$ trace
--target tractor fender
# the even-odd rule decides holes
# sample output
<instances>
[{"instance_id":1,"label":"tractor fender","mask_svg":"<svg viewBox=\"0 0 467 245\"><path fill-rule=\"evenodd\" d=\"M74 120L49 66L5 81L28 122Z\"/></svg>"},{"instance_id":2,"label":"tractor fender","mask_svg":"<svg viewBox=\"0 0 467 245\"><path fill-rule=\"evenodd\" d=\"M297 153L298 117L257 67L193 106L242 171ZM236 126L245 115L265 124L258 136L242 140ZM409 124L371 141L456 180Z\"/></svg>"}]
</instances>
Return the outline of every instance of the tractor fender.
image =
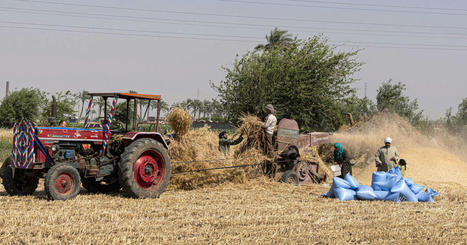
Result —
<instances>
[{"instance_id":1,"label":"tractor fender","mask_svg":"<svg viewBox=\"0 0 467 245\"><path fill-rule=\"evenodd\" d=\"M161 134L157 132L128 132L123 136L123 140L132 142L139 139L144 138L150 138L155 140L159 142L167 149L168 149L168 146L166 142Z\"/></svg>"}]
</instances>

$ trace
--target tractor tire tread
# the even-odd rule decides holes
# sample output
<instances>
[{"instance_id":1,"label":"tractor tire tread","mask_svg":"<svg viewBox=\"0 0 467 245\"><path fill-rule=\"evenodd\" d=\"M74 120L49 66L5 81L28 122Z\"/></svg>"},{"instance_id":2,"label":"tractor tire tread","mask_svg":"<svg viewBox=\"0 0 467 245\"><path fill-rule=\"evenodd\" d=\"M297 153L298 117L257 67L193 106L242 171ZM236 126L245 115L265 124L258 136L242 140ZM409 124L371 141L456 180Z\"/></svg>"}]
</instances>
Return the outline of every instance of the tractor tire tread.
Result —
<instances>
[{"instance_id":1,"label":"tractor tire tread","mask_svg":"<svg viewBox=\"0 0 467 245\"><path fill-rule=\"evenodd\" d=\"M17 186L14 179L11 166L10 167L11 161L11 157L8 157L4 162L2 166L3 171L2 172L2 181L4 188L9 195L14 196L18 196L31 195L34 193L38 186L39 182L39 177L32 177L29 184L20 189Z\"/></svg>"},{"instance_id":2,"label":"tractor tire tread","mask_svg":"<svg viewBox=\"0 0 467 245\"><path fill-rule=\"evenodd\" d=\"M167 151L163 145L159 142L153 139L146 138L136 140L132 143L126 148L121 156L121 160L119 163L119 179L123 189L125 193L132 197L139 198L158 198L166 189L169 183L171 175L171 168L170 159ZM134 175L134 164L139 156L144 152L145 147L151 146L158 150L161 154L164 159L165 167L165 172L164 177L159 185L153 189L148 191L141 188L136 182Z\"/></svg>"},{"instance_id":3,"label":"tractor tire tread","mask_svg":"<svg viewBox=\"0 0 467 245\"><path fill-rule=\"evenodd\" d=\"M67 200L75 198L79 194L81 183L80 175L77 169L70 165L66 163L58 163L49 169L46 174L44 184L44 190L47 195L49 200ZM66 172L69 174L71 174L75 181L74 189L71 194L67 195L68 196L63 196L59 194L55 191L55 179L60 171Z\"/></svg>"}]
</instances>

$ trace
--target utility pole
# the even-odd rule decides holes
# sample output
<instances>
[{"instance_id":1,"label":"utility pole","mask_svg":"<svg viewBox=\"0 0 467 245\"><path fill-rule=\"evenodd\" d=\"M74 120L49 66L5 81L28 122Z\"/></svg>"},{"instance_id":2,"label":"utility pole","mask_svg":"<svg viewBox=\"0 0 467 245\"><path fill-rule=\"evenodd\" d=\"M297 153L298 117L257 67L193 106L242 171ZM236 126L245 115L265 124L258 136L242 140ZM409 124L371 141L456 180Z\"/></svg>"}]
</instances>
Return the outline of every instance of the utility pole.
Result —
<instances>
[{"instance_id":1,"label":"utility pole","mask_svg":"<svg viewBox=\"0 0 467 245\"><path fill-rule=\"evenodd\" d=\"M197 98L199 101L199 88L197 88Z\"/></svg>"},{"instance_id":2,"label":"utility pole","mask_svg":"<svg viewBox=\"0 0 467 245\"><path fill-rule=\"evenodd\" d=\"M364 85L364 97L367 98L367 82L365 82Z\"/></svg>"},{"instance_id":3,"label":"utility pole","mask_svg":"<svg viewBox=\"0 0 467 245\"><path fill-rule=\"evenodd\" d=\"M9 81L6 81L6 89L5 98L9 96Z\"/></svg>"}]
</instances>

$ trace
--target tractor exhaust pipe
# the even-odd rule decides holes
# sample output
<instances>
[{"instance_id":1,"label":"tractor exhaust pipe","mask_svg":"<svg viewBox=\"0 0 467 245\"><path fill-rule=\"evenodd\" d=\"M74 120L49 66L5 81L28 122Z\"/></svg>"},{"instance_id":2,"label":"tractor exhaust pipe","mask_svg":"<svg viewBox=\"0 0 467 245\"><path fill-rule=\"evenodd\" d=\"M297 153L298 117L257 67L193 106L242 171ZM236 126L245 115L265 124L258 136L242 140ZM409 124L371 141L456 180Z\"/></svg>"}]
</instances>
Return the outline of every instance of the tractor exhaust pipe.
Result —
<instances>
[{"instance_id":1,"label":"tractor exhaust pipe","mask_svg":"<svg viewBox=\"0 0 467 245\"><path fill-rule=\"evenodd\" d=\"M52 103L51 114L49 118L48 117L49 123L51 126L55 126L56 125L57 111L57 106L56 97L54 96L52 96Z\"/></svg>"}]
</instances>

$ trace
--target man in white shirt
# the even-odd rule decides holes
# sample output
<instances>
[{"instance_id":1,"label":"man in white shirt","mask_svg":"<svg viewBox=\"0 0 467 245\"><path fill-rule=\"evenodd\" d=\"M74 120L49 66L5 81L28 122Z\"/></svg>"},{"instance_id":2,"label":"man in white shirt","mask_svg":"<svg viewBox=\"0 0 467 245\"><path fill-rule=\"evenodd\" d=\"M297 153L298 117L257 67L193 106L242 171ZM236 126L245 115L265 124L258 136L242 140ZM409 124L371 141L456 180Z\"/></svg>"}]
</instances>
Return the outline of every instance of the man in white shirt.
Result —
<instances>
[{"instance_id":1,"label":"man in white shirt","mask_svg":"<svg viewBox=\"0 0 467 245\"><path fill-rule=\"evenodd\" d=\"M271 104L267 104L269 105L266 105L265 109L268 114L269 115L265 118L265 122L263 123L262 127L265 131L264 148L264 152L267 156L272 157L273 157L274 148L273 145L272 141L274 130L275 127L277 123L277 119L274 114L275 114L275 112L274 108Z\"/></svg>"}]
</instances>

